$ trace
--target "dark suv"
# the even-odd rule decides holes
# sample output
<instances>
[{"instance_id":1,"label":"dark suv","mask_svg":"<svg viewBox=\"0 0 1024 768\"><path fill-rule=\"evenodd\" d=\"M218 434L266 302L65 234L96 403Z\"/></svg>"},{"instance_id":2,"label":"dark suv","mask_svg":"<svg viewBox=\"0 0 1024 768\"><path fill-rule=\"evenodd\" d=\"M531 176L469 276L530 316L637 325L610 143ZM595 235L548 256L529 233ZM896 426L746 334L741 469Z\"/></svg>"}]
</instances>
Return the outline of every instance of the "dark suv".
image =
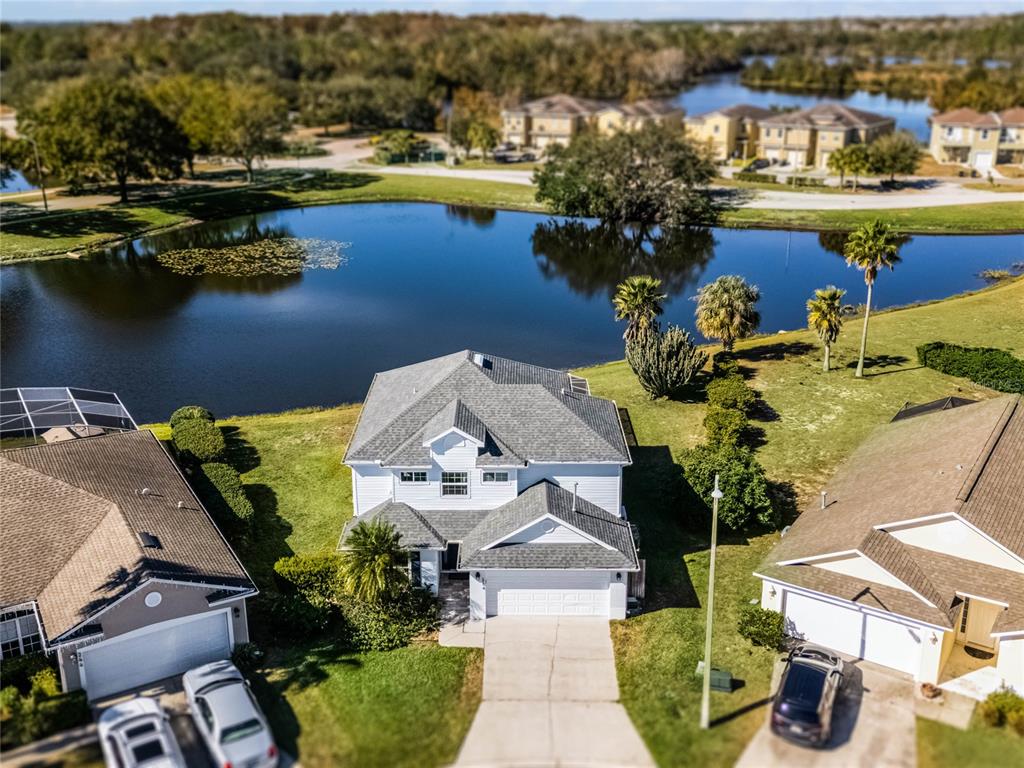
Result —
<instances>
[{"instance_id":1,"label":"dark suv","mask_svg":"<svg viewBox=\"0 0 1024 768\"><path fill-rule=\"evenodd\" d=\"M771 714L771 727L773 732L791 741L821 748L830 740L834 704L843 682L844 663L836 653L816 646L804 644L792 650L788 656Z\"/></svg>"}]
</instances>

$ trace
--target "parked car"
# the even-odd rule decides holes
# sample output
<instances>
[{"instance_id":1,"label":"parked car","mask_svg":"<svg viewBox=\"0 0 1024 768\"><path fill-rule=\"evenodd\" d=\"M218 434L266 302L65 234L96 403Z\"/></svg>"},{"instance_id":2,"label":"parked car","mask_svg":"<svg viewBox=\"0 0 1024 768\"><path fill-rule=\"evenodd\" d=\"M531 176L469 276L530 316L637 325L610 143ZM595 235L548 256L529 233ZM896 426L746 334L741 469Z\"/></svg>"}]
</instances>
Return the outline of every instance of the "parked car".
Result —
<instances>
[{"instance_id":1,"label":"parked car","mask_svg":"<svg viewBox=\"0 0 1024 768\"><path fill-rule=\"evenodd\" d=\"M844 663L838 655L826 649L804 643L792 650L787 659L771 714L771 730L779 736L798 743L820 747L826 745L831 735L833 711L837 695L843 683Z\"/></svg>"},{"instance_id":2,"label":"parked car","mask_svg":"<svg viewBox=\"0 0 1024 768\"><path fill-rule=\"evenodd\" d=\"M755 159L746 166L743 170L745 172L755 172L761 170L770 166L771 164L767 159Z\"/></svg>"},{"instance_id":3,"label":"parked car","mask_svg":"<svg viewBox=\"0 0 1024 768\"><path fill-rule=\"evenodd\" d=\"M103 755L107 768L185 768L186 764L170 725L168 717L154 698L138 697L106 709L99 718L98 731Z\"/></svg>"},{"instance_id":4,"label":"parked car","mask_svg":"<svg viewBox=\"0 0 1024 768\"><path fill-rule=\"evenodd\" d=\"M182 678L187 701L198 731L217 764L226 768L276 768L278 761L278 751L268 724L241 672L230 661L217 661L188 671Z\"/></svg>"}]
</instances>

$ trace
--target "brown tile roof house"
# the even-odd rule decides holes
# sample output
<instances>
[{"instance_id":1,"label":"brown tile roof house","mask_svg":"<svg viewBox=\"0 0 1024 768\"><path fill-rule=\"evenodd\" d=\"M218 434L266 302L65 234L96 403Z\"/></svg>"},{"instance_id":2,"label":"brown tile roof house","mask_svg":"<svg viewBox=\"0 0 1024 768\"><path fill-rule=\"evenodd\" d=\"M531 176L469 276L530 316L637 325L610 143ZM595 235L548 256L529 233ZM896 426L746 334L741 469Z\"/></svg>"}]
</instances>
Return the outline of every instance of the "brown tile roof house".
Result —
<instances>
[{"instance_id":1,"label":"brown tile roof house","mask_svg":"<svg viewBox=\"0 0 1024 768\"><path fill-rule=\"evenodd\" d=\"M593 115L607 106L604 102L565 94L555 94L524 103L506 110L510 114L580 117Z\"/></svg>"},{"instance_id":2,"label":"brown tile roof house","mask_svg":"<svg viewBox=\"0 0 1024 768\"><path fill-rule=\"evenodd\" d=\"M960 108L931 116L929 119L933 124L987 128L1024 126L1024 107L1015 107L999 112L986 112L982 113L970 108Z\"/></svg>"},{"instance_id":3,"label":"brown tile roof house","mask_svg":"<svg viewBox=\"0 0 1024 768\"><path fill-rule=\"evenodd\" d=\"M158 440L150 431L128 431L0 452L0 525L0 603L6 615L14 607L34 606L44 649L52 650L84 640L112 639L123 631L137 630L155 620L179 619L198 608L201 612L226 596L239 600L256 593L251 579ZM130 606L134 594L151 591L154 584L164 585L161 596L145 602L163 604L160 611L136 612ZM90 680L90 693L105 686ZM4 656L22 650L4 646ZM244 633L244 621L235 633Z\"/></svg>"},{"instance_id":4,"label":"brown tile roof house","mask_svg":"<svg viewBox=\"0 0 1024 768\"><path fill-rule=\"evenodd\" d=\"M724 108L712 110L704 113L687 118L687 122L698 122L704 120L710 115L719 114L732 118L751 120L762 120L777 114L771 110L747 104L736 104Z\"/></svg>"},{"instance_id":5,"label":"brown tile roof house","mask_svg":"<svg viewBox=\"0 0 1024 768\"><path fill-rule=\"evenodd\" d=\"M867 128L893 122L892 118L879 114L857 109L836 103L822 103L806 109L787 112L775 113L760 120L763 125L820 128Z\"/></svg>"},{"instance_id":6,"label":"brown tile roof house","mask_svg":"<svg viewBox=\"0 0 1024 768\"><path fill-rule=\"evenodd\" d=\"M783 612L805 637L835 647L845 640L829 633L842 620L842 611L865 611L873 616L920 622L936 640L919 648L907 647L903 656L894 660L891 638L878 659L930 682L939 681L942 668L958 645L976 645L993 652L1000 673L1023 686L1024 663L1024 404L1019 396L1005 396L905 417L877 429L839 469L825 487L825 504L816 503L804 511L757 572L765 582L762 604ZM823 619L812 618L808 598L834 607L818 609ZM862 652L872 644L862 637L853 639Z\"/></svg>"}]
</instances>

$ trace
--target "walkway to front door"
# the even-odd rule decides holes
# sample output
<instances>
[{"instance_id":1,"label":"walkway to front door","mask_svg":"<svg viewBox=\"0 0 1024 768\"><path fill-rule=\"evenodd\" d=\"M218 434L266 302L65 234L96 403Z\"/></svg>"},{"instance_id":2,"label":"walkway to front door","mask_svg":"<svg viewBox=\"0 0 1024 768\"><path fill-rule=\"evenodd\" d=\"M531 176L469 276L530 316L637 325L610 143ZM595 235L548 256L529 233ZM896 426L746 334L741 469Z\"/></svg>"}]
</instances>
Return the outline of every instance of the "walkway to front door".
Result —
<instances>
[{"instance_id":1,"label":"walkway to front door","mask_svg":"<svg viewBox=\"0 0 1024 768\"><path fill-rule=\"evenodd\" d=\"M498 617L486 620L483 700L455 765L460 766L572 765L653 767L653 761L618 699L618 687L607 619L583 617Z\"/></svg>"}]
</instances>

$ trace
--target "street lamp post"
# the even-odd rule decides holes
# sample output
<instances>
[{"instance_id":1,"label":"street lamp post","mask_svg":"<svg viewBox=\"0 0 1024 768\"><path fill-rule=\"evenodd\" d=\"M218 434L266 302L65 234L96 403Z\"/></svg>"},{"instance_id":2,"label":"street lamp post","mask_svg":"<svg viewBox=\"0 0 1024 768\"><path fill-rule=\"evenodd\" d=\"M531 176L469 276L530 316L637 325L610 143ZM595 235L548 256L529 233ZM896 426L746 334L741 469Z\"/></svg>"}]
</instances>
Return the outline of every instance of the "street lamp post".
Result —
<instances>
[{"instance_id":1,"label":"street lamp post","mask_svg":"<svg viewBox=\"0 0 1024 768\"><path fill-rule=\"evenodd\" d=\"M719 477L716 473L714 489L712 493L713 508L708 588L707 609L701 712L701 729L709 729L710 701L711 652L713 613L715 570L717 535L718 506L723 494L719 488Z\"/></svg>"}]
</instances>

